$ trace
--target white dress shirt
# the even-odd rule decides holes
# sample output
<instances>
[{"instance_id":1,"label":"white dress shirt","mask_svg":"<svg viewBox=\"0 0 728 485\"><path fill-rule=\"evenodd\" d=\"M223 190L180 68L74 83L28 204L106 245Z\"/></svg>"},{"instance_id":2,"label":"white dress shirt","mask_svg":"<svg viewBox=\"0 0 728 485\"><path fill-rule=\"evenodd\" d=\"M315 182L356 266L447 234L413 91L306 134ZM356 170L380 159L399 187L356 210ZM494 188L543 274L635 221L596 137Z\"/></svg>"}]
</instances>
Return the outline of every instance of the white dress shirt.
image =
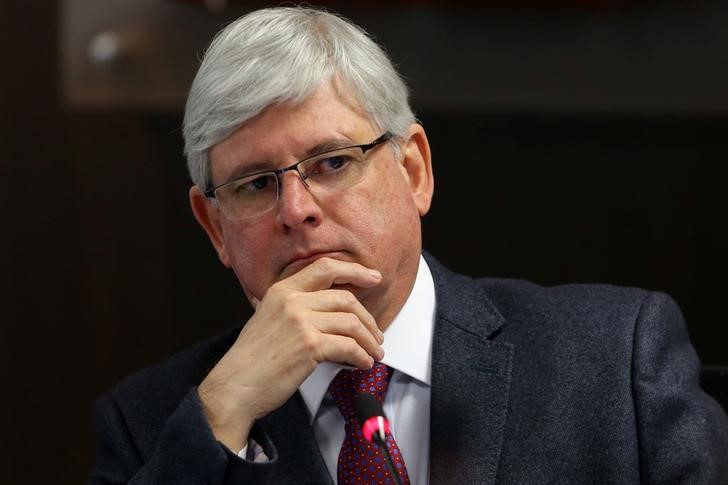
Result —
<instances>
[{"instance_id":1,"label":"white dress shirt","mask_svg":"<svg viewBox=\"0 0 728 485\"><path fill-rule=\"evenodd\" d=\"M384 411L390 422L392 432L404 459L412 485L429 485L429 468L431 353L435 311L435 291L432 276L424 258L420 256L419 268L413 289L401 310L384 333L384 358L380 361L394 369L383 405ZM298 387L308 410L315 437L328 470L336 484L338 455L345 436L344 420L328 390L329 384L339 371L348 367L325 361ZM248 455L248 459L263 461L262 448L256 444L253 456ZM240 452L240 456L245 457L248 447Z\"/></svg>"},{"instance_id":2,"label":"white dress shirt","mask_svg":"<svg viewBox=\"0 0 728 485\"><path fill-rule=\"evenodd\" d=\"M394 369L383 406L392 428L392 432L403 456L412 485L429 484L429 456L431 353L435 308L435 294L432 276L424 258L420 257L419 269L413 289L400 312L384 333L384 358L380 361ZM329 383L344 366L327 362L320 364L299 388L310 415L316 439L329 472L336 483L338 455L345 436L344 420L328 390Z\"/></svg>"}]
</instances>

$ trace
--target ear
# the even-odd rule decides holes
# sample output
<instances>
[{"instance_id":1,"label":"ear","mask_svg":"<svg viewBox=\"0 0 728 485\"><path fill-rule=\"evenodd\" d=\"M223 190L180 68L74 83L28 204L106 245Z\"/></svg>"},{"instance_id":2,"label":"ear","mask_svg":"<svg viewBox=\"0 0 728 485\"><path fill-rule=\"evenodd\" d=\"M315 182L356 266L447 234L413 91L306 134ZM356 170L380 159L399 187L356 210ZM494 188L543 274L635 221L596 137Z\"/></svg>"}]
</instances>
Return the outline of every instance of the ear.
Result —
<instances>
[{"instance_id":1,"label":"ear","mask_svg":"<svg viewBox=\"0 0 728 485\"><path fill-rule=\"evenodd\" d=\"M195 185L189 190L189 197L192 210L195 217L198 222L204 229L218 254L220 260L225 267L230 268L231 266L230 259L225 247L221 222L221 215L219 209L213 205L212 200L205 196L203 192L199 187Z\"/></svg>"},{"instance_id":2,"label":"ear","mask_svg":"<svg viewBox=\"0 0 728 485\"><path fill-rule=\"evenodd\" d=\"M406 142L403 146L403 158L401 167L404 175L408 183L414 202L418 209L420 216L424 216L429 210L433 194L434 186L434 181L429 143L423 127L419 124L413 124L410 128L409 136Z\"/></svg>"}]
</instances>

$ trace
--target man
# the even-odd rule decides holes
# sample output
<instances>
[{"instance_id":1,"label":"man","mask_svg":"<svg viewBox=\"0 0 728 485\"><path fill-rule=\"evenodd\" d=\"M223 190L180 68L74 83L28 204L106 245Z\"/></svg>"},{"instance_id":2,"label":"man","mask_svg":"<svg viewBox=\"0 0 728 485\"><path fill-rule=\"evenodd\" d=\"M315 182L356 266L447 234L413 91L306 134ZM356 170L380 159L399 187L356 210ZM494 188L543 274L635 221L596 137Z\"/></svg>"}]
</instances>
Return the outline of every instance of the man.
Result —
<instances>
[{"instance_id":1,"label":"man","mask_svg":"<svg viewBox=\"0 0 728 485\"><path fill-rule=\"evenodd\" d=\"M334 15L306 8L275 8L253 12L225 28L209 47L192 87L186 109L184 134L191 178L190 202L195 216L206 231L223 264L234 271L255 313L242 329L213 338L123 382L97 402L98 451L93 483L371 483L545 483L723 483L728 475L728 421L720 407L697 387L699 364L678 309L668 297L639 290L577 285L546 289L523 281L466 278L449 272L430 256L421 257L420 218L428 212L434 188L428 139L408 105L406 88L382 50L356 27ZM383 401L393 429L386 441L395 467L389 471L380 447L365 442L350 407L361 389Z\"/></svg>"}]
</instances>

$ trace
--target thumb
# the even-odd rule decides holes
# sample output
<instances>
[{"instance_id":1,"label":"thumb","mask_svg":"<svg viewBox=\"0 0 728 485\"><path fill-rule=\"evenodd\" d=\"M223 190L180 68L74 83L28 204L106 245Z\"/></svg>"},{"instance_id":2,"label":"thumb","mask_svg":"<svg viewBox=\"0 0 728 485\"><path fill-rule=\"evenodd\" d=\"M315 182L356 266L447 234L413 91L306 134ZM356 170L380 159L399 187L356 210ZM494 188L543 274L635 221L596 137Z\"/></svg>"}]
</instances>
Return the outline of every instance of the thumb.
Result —
<instances>
[{"instance_id":1,"label":"thumb","mask_svg":"<svg viewBox=\"0 0 728 485\"><path fill-rule=\"evenodd\" d=\"M260 305L260 300L253 296L251 296L250 299L250 304L253 305L253 310L257 310L258 309L258 305Z\"/></svg>"},{"instance_id":2,"label":"thumb","mask_svg":"<svg viewBox=\"0 0 728 485\"><path fill-rule=\"evenodd\" d=\"M243 288L245 294L254 311L256 311L260 304L260 300L256 297L249 291L245 288Z\"/></svg>"},{"instance_id":3,"label":"thumb","mask_svg":"<svg viewBox=\"0 0 728 485\"><path fill-rule=\"evenodd\" d=\"M260 300L255 297L251 295L249 297L249 301L254 310L258 311L257 310L257 309L260 303Z\"/></svg>"}]
</instances>

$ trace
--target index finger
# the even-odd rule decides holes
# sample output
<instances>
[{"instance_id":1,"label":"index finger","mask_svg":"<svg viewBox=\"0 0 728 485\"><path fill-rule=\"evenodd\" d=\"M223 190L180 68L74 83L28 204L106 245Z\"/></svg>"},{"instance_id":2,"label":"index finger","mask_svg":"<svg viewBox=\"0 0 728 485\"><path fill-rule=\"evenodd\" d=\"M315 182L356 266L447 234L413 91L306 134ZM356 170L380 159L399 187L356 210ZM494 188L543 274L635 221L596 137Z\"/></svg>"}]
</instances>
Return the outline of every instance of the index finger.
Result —
<instances>
[{"instance_id":1,"label":"index finger","mask_svg":"<svg viewBox=\"0 0 728 485\"><path fill-rule=\"evenodd\" d=\"M343 261L328 257L323 257L313 262L296 273L280 282L295 290L308 292L321 290L330 288L334 285L340 285L349 284L354 286L367 288L378 285L381 280L381 272L368 268L358 263Z\"/></svg>"}]
</instances>

